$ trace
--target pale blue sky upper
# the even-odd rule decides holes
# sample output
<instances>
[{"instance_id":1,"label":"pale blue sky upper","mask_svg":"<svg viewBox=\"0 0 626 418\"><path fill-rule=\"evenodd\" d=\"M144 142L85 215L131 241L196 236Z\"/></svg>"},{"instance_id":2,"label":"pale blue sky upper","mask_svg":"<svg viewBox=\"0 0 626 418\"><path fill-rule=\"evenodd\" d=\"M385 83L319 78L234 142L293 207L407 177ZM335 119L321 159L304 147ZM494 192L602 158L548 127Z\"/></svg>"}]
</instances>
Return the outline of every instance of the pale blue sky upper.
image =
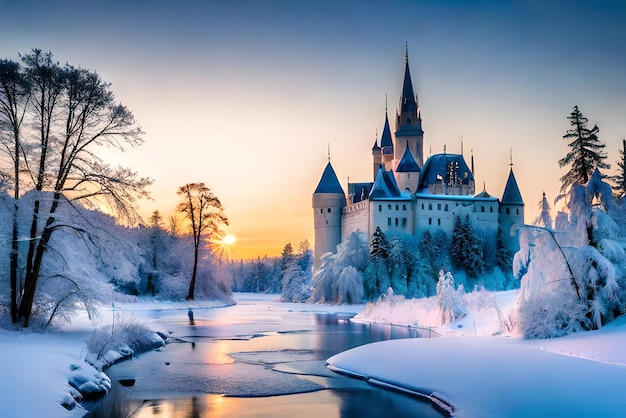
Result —
<instances>
[{"instance_id":1,"label":"pale blue sky upper","mask_svg":"<svg viewBox=\"0 0 626 418\"><path fill-rule=\"evenodd\" d=\"M600 137L607 145L610 163L614 164L622 138L626 137L626 1L592 1L296 1L169 2L161 1L0 1L0 48L3 58L14 58L34 47L52 51L58 60L93 69L111 83L117 98L134 112L146 133L144 146L113 158L156 180L152 190L155 200L141 204L145 215L156 209L168 215L178 202L177 187L188 182L204 182L222 199L231 222L230 232L238 235L239 256L277 255L286 242L313 241L311 197L327 161L327 146L330 142L332 163L344 188L348 177L353 181L372 181L370 152L376 133L382 131L387 94L391 125L402 87L405 45L408 41L411 74L422 112L426 156L444 151L460 153L462 136L466 158L473 149L477 187L501 198L509 170L509 155L512 147L516 176L527 207L527 223L534 219L543 190L552 200L560 187L557 161L568 151L562 136L568 128L567 116L575 104L600 130Z\"/></svg>"}]
</instances>

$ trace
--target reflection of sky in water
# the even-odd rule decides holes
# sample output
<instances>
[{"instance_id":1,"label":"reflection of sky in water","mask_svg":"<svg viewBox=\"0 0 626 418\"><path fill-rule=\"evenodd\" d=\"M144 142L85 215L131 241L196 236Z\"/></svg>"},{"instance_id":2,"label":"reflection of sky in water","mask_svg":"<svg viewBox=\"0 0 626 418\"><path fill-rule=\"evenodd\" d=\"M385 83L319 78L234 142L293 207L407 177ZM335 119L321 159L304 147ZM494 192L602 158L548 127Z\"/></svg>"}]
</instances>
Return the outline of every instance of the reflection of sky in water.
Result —
<instances>
[{"instance_id":1,"label":"reflection of sky in water","mask_svg":"<svg viewBox=\"0 0 626 418\"><path fill-rule=\"evenodd\" d=\"M354 323L347 320L352 314L325 314L310 312L295 312L275 304L239 305L227 308L194 310L194 325L190 324L186 311L161 311L158 318L153 317L150 326L170 335L173 342L160 350L149 352L110 368L107 372L114 382L125 377L137 380L133 387L116 386L115 393L140 412L132 417L161 417L227 416L248 417L254 416L281 417L398 416L424 406L413 398L374 388L366 383L335 374L325 367L325 359L343 350L371 342L394 338L416 337L416 331L406 328ZM100 415L90 413L90 417L112 415L109 411ZM377 404L387 406L376 413ZM432 410L431 404L426 404L426 411Z\"/></svg>"}]
</instances>

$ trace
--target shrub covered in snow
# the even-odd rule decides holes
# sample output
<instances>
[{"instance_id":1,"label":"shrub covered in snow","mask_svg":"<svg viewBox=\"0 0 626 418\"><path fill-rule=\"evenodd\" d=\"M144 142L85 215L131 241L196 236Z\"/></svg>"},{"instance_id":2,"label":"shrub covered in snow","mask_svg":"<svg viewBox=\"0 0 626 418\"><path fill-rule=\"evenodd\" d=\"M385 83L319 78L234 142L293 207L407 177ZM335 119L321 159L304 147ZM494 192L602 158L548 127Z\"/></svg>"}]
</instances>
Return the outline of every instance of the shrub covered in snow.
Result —
<instances>
[{"instance_id":1,"label":"shrub covered in snow","mask_svg":"<svg viewBox=\"0 0 626 418\"><path fill-rule=\"evenodd\" d=\"M450 272L444 272L442 269L437 284L437 295L442 324L447 324L461 317L467 313L464 297L464 289L463 285L459 285L459 287L455 288L454 278Z\"/></svg>"},{"instance_id":2,"label":"shrub covered in snow","mask_svg":"<svg viewBox=\"0 0 626 418\"><path fill-rule=\"evenodd\" d=\"M621 234L622 227L615 221L622 219L624 210L613 198L610 187L603 180L597 170L585 186L574 184L568 196L568 214L560 213L557 219L555 232L545 228L525 226L520 231L520 249L514 258L514 274L522 280L519 304L519 329L526 337L533 338L557 337L581 330L597 329L626 311L626 240Z\"/></svg>"},{"instance_id":3,"label":"shrub covered in snow","mask_svg":"<svg viewBox=\"0 0 626 418\"><path fill-rule=\"evenodd\" d=\"M363 283L362 273L367 265L369 249L369 243L367 235L359 230L351 234L346 241L338 245L336 254L328 253L323 256L321 265L312 278L313 286L313 291L309 301L315 303L361 303L363 295Z\"/></svg>"}]
</instances>

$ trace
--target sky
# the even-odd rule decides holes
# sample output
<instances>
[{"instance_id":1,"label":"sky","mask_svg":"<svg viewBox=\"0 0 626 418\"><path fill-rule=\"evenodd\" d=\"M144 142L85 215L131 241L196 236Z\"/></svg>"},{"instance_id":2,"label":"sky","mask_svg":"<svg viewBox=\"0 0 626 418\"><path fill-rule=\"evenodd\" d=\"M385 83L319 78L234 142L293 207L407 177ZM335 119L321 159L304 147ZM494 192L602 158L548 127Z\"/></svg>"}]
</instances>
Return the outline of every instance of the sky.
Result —
<instances>
[{"instance_id":1,"label":"sky","mask_svg":"<svg viewBox=\"0 0 626 418\"><path fill-rule=\"evenodd\" d=\"M0 49L3 58L17 59L33 47L52 52L57 60L97 71L111 86L118 100L132 111L145 132L144 145L121 154L105 149L108 161L121 163L154 180L151 200L140 202L140 211L146 220L155 209L167 218L179 203L178 187L191 182L203 182L221 199L230 222L227 232L238 238L230 259L278 256L286 243L314 242L311 197L328 159L329 146L333 166L345 190L347 181L371 181L371 148L384 123L386 96L391 121L400 97L406 44L413 81L421 109L426 155L443 152L461 153L461 140L465 156L474 155L477 192L483 188L501 198L511 161L526 205L526 223L535 219L543 190L551 201L559 193L562 170L557 162L569 151L562 137L569 127L567 117L576 104L590 122L600 127L599 138L607 145L608 162L615 166L621 141L626 135L626 53L626 3L618 0L492 1L266 1L34 1L0 0Z\"/></svg>"}]
</instances>

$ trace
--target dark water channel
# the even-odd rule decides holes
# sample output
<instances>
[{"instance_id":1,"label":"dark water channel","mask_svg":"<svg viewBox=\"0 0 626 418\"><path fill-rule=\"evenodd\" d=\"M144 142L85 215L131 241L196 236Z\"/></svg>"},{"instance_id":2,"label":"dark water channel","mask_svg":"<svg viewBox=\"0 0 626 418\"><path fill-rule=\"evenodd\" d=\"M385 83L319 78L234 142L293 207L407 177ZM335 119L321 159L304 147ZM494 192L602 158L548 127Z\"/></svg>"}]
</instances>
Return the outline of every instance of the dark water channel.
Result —
<instances>
[{"instance_id":1,"label":"dark water channel","mask_svg":"<svg viewBox=\"0 0 626 418\"><path fill-rule=\"evenodd\" d=\"M86 417L179 418L216 417L442 417L430 403L410 396L372 386L363 381L343 376L327 370L325 360L336 353L367 343L390 339L420 337L417 330L391 326L359 324L348 321L354 314L346 310L333 313L316 312L320 307L297 304L284 304L248 295L240 295L237 305L225 308L195 309L193 323L188 319L186 310L168 310L143 312L139 318L150 319L150 327L168 333L172 342L159 350L146 353L111 367L106 371L115 385L111 392Z\"/></svg>"}]
</instances>

